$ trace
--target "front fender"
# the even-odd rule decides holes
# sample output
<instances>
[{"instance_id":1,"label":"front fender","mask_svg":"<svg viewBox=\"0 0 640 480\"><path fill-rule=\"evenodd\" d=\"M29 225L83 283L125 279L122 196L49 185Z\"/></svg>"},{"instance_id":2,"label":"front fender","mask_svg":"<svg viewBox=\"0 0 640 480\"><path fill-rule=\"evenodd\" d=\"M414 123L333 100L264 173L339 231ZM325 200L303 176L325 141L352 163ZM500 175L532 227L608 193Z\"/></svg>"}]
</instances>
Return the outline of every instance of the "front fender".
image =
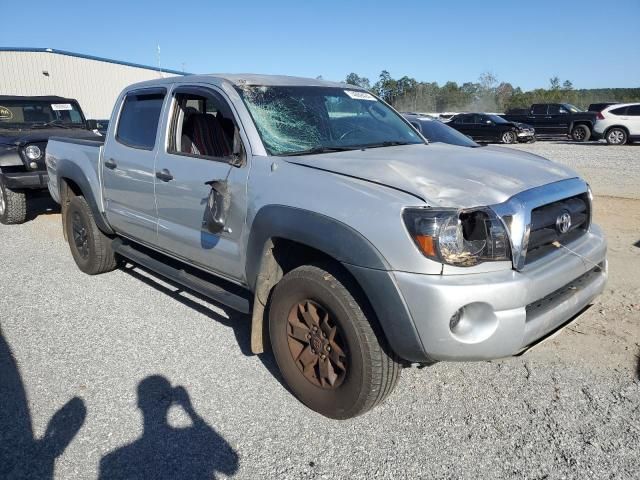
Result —
<instances>
[{"instance_id":1,"label":"front fender","mask_svg":"<svg viewBox=\"0 0 640 480\"><path fill-rule=\"evenodd\" d=\"M15 145L0 145L0 167L5 167L18 166L23 167L24 165L19 153L19 147Z\"/></svg>"},{"instance_id":2,"label":"front fender","mask_svg":"<svg viewBox=\"0 0 640 480\"><path fill-rule=\"evenodd\" d=\"M429 361L419 337L412 318L396 283L390 266L384 257L370 241L357 231L344 223L316 212L282 205L270 205L260 208L251 225L246 254L246 276L249 286L255 291L266 248L272 245L272 239L286 239L315 249L331 257L341 263L352 275L364 293L373 309L391 348L402 359L413 362L424 362Z\"/></svg>"}]
</instances>

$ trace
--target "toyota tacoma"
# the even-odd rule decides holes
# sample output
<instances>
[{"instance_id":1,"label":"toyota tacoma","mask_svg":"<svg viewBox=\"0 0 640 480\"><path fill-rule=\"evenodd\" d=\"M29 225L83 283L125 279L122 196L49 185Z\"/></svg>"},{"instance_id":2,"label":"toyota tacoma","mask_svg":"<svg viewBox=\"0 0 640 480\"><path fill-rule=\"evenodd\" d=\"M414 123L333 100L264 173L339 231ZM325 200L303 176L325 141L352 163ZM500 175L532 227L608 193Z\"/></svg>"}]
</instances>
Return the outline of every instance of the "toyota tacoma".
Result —
<instances>
[{"instance_id":1,"label":"toyota tacoma","mask_svg":"<svg viewBox=\"0 0 640 480\"><path fill-rule=\"evenodd\" d=\"M256 75L202 75L162 79L131 85L119 95L104 141L51 139L46 158L50 189L62 207L63 229L76 265L89 275L112 271L125 259L250 316L252 352L260 353L270 346L287 387L308 407L328 417L343 419L359 415L380 403L394 390L404 366L427 366L438 361L487 360L519 354L565 326L603 291L607 274L606 243L601 229L592 222L592 195L586 182L570 169L534 155L503 149L475 149L429 142L398 113L371 93L350 85L295 77Z\"/></svg>"}]
</instances>

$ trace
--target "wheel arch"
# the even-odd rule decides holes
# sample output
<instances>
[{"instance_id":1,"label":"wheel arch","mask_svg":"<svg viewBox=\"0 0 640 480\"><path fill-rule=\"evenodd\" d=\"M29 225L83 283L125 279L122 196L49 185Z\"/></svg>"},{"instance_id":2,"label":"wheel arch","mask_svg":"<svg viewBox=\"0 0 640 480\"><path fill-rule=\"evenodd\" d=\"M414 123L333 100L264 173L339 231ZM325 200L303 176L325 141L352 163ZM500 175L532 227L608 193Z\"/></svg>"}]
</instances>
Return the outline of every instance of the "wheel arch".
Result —
<instances>
[{"instance_id":1,"label":"wheel arch","mask_svg":"<svg viewBox=\"0 0 640 480\"><path fill-rule=\"evenodd\" d=\"M604 131L604 136L606 136L612 129L617 128L621 129L625 131L627 135L628 138L630 135L629 128L624 125L615 124L606 128L605 133Z\"/></svg>"},{"instance_id":2,"label":"wheel arch","mask_svg":"<svg viewBox=\"0 0 640 480\"><path fill-rule=\"evenodd\" d=\"M408 361L423 362L428 360L408 309L396 285L389 265L380 252L361 234L342 222L315 212L281 205L272 205L261 208L253 221L247 248L246 274L248 283L254 293L251 335L251 348L254 353L262 353L268 343L265 314L273 288L287 272L301 265L328 262L338 268L352 281L352 285L374 315L391 349L401 358Z\"/></svg>"},{"instance_id":3,"label":"wheel arch","mask_svg":"<svg viewBox=\"0 0 640 480\"><path fill-rule=\"evenodd\" d=\"M114 234L106 219L98 206L95 195L90 183L85 174L80 167L73 163L69 162L58 162L56 169L56 173L59 183L58 187L63 218L63 223L65 218L65 207L73 196L83 196L86 200L90 207L97 225L106 234Z\"/></svg>"}]
</instances>

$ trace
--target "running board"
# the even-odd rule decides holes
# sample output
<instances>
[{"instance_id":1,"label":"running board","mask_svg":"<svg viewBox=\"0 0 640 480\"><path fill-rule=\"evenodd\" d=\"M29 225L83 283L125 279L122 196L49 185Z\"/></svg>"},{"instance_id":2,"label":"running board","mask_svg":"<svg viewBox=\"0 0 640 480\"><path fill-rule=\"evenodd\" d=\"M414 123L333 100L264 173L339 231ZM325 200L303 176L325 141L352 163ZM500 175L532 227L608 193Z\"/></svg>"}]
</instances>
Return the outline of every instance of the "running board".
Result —
<instances>
[{"instance_id":1,"label":"running board","mask_svg":"<svg viewBox=\"0 0 640 480\"><path fill-rule=\"evenodd\" d=\"M251 312L249 297L250 293L239 287L214 276L187 266L178 261L141 246L127 243L120 238L116 238L112 242L113 251L131 261L208 298L242 313L247 314Z\"/></svg>"}]
</instances>

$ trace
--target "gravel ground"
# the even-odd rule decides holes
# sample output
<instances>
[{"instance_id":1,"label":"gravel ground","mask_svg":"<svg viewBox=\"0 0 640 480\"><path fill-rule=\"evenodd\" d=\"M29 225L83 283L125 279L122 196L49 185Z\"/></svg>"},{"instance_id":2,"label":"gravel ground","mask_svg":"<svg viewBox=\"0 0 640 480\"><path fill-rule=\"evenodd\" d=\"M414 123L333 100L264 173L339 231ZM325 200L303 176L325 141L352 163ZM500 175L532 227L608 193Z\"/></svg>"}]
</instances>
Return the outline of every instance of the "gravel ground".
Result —
<instances>
[{"instance_id":1,"label":"gravel ground","mask_svg":"<svg viewBox=\"0 0 640 480\"><path fill-rule=\"evenodd\" d=\"M22 226L0 227L0 477L7 478L7 468L15 468L26 478L47 478L54 467L56 479L96 479L102 460L103 478L233 478L245 479L268 478L637 478L640 471L640 286L640 200L599 197L595 216L609 234L611 279L603 297L567 329L522 357L482 363L442 363L423 370L407 369L396 391L385 404L364 416L343 423L325 419L302 406L282 387L270 355L252 356L249 352L248 318L221 309L137 269L124 269L93 278L77 270L62 237L59 214L46 213ZM539 143L520 147L564 162L573 149L581 160L565 161L585 174L600 195L634 196L638 199L640 181L629 164L638 147L613 148ZM586 165L585 151L603 153ZM624 166L625 176L614 177L612 171Z\"/></svg>"},{"instance_id":2,"label":"gravel ground","mask_svg":"<svg viewBox=\"0 0 640 480\"><path fill-rule=\"evenodd\" d=\"M595 195L602 195L627 198L640 198L640 143L631 144L619 147L610 146L603 142L575 143L562 140L558 141L541 141L531 144L519 144L508 147L515 148L537 154L566 165L581 173L590 183Z\"/></svg>"}]
</instances>

